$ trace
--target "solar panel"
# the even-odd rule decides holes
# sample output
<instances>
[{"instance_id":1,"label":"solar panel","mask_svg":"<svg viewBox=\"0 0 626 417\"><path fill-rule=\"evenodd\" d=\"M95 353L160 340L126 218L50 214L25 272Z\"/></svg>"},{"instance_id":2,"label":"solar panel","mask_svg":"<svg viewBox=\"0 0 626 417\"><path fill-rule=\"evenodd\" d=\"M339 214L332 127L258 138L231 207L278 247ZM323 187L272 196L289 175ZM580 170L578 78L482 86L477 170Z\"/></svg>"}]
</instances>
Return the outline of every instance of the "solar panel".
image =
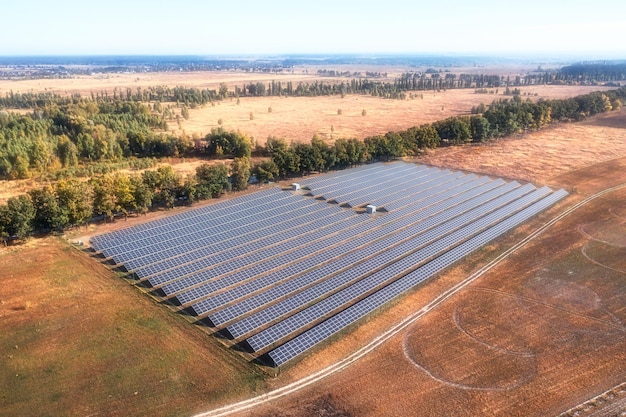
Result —
<instances>
[{"instance_id":1,"label":"solar panel","mask_svg":"<svg viewBox=\"0 0 626 417\"><path fill-rule=\"evenodd\" d=\"M353 284L332 295L320 294L320 301L264 330L248 338L248 343L257 351L277 342L282 338L320 319L354 300L397 276L404 274L412 268L421 263L448 250L459 242L463 241L493 223L508 215L522 203L532 201L541 195L539 190L517 200L513 204L507 205L473 222L470 220L477 215L470 212L458 219L460 225L466 224L458 230L454 221L444 223L425 234L426 238L421 243L418 237L381 254L380 256L349 270L349 274L361 274L357 281ZM423 242L427 239L429 243L424 246ZM383 269L372 269L383 265ZM466 222L461 221L465 216ZM505 198L501 202L508 202ZM476 209L482 210L483 206Z\"/></svg>"},{"instance_id":2,"label":"solar panel","mask_svg":"<svg viewBox=\"0 0 626 417\"><path fill-rule=\"evenodd\" d=\"M193 313L208 320L238 341L244 340L259 354L266 353L276 365L284 364L328 337L455 262L563 197L568 193L496 179L401 162L383 164L379 163L304 179L299 183L313 195L332 199L341 206L310 197L304 192L285 191L276 187L181 213L119 231L93 237L92 246L170 297L174 297ZM349 209L372 203L383 210L372 215Z\"/></svg>"},{"instance_id":3,"label":"solar panel","mask_svg":"<svg viewBox=\"0 0 626 417\"><path fill-rule=\"evenodd\" d=\"M353 305L269 352L269 356L277 366L283 365L327 338L340 331L361 318L430 277L456 262L463 257L509 230L568 195L565 191L560 190L554 193L519 212L513 216L467 241L427 264L415 270L401 279Z\"/></svg>"},{"instance_id":4,"label":"solar panel","mask_svg":"<svg viewBox=\"0 0 626 417\"><path fill-rule=\"evenodd\" d=\"M227 201L221 201L207 206L190 210L186 212L177 214L135 226L101 235L96 236L90 240L92 244L97 245L99 249L109 248L118 245L122 242L132 240L134 236L142 231L154 229L166 225L175 224L182 221L188 221L194 218L204 216L208 213L213 213L222 210L231 211L235 210L241 205L248 204L256 200L263 201L267 198L275 198L283 194L280 189L276 187L275 187Z\"/></svg>"},{"instance_id":5,"label":"solar panel","mask_svg":"<svg viewBox=\"0 0 626 417\"><path fill-rule=\"evenodd\" d=\"M397 217L388 218L384 217L377 219L374 223L353 229L349 235L344 234L341 238L345 244L332 250L333 256L357 243L362 244L369 243L368 251L379 251L378 246L374 246L374 240L384 236L402 231L402 236L407 237L416 233L418 229L401 230L411 224L439 213L439 216L418 226L422 231L431 224L447 219L451 213L465 208L467 204L456 208L456 205L466 200L470 200L481 191L484 192L502 185L503 181L496 181L479 186L471 192L467 192L471 185L463 185L458 187L454 198L446 198L445 194L439 197L439 204L431 204L436 200L430 199L422 200L424 210L418 211L403 218ZM193 306L194 310L200 315L218 307L223 303L230 302L235 298L228 292L214 296L212 300L205 300ZM250 291L272 284L279 278L285 279L281 276L274 274L270 277L264 278L258 281L245 284ZM282 269L289 275L295 275L309 268L308 259L292 267ZM385 242L376 244L388 249L395 242L401 241L400 237L396 235L388 238ZM314 258L310 260L314 265L327 264L331 257L325 253L319 260ZM387 228L375 229L379 226L396 220L400 220L394 224L388 223ZM366 230L371 233L357 238L354 236ZM451 210L446 213L440 213L446 209ZM421 207L417 205L413 208L417 210ZM515 187L514 183L506 187ZM505 192L504 188L498 192ZM462 189L466 192L457 192ZM451 188L447 194L452 193ZM338 267L336 264L331 267ZM483 198L490 195L486 194Z\"/></svg>"}]
</instances>

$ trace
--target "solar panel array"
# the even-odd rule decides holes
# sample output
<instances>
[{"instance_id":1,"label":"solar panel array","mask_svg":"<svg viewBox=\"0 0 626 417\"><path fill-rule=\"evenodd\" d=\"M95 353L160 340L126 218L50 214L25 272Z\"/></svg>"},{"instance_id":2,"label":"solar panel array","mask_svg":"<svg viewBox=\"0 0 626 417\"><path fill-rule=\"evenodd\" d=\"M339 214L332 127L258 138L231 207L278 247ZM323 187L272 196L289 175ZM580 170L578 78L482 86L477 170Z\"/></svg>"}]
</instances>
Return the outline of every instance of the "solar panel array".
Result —
<instances>
[{"instance_id":1,"label":"solar panel array","mask_svg":"<svg viewBox=\"0 0 626 417\"><path fill-rule=\"evenodd\" d=\"M283 365L428 278L563 198L568 193L512 182L400 162L384 164L379 163L319 176L302 181L301 192L286 191L275 187L114 232L94 237L91 242L93 248L135 274L137 279L150 285L164 297L174 301L257 356L262 356L276 366ZM368 214L361 209L368 203L379 207L377 214Z\"/></svg>"}]
</instances>

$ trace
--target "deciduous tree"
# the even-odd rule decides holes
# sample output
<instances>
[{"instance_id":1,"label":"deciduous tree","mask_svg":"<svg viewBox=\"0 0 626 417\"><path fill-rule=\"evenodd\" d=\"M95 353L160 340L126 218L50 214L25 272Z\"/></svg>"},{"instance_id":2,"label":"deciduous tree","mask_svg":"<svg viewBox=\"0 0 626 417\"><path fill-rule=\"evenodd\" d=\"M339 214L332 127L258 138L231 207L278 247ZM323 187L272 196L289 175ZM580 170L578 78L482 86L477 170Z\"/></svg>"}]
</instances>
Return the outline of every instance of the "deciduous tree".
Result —
<instances>
[{"instance_id":1,"label":"deciduous tree","mask_svg":"<svg viewBox=\"0 0 626 417\"><path fill-rule=\"evenodd\" d=\"M235 158L231 166L232 175L231 173L232 183L233 189L239 191L247 189L247 188L251 173L251 168L250 159L247 157L242 157L238 158Z\"/></svg>"}]
</instances>

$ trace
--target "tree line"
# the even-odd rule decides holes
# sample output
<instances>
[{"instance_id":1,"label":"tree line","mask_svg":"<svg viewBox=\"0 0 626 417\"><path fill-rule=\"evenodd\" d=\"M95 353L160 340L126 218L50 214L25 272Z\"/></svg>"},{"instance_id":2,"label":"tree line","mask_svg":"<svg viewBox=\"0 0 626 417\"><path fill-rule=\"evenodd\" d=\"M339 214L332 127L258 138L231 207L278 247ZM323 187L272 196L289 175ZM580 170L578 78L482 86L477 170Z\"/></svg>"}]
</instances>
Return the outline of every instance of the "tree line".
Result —
<instances>
[{"instance_id":1,"label":"tree line","mask_svg":"<svg viewBox=\"0 0 626 417\"><path fill-rule=\"evenodd\" d=\"M247 186L250 175L248 158L235 159L230 169L223 163L203 164L197 167L195 174L185 179L175 173L171 166L162 166L155 170L148 170L140 174L128 174L117 172L93 177L85 181L74 178L61 180L53 184L31 190L27 194L10 198L6 204L0 205L0 241L6 242L12 239L23 239L34 233L45 233L63 230L92 221L108 221L120 216L126 217L132 214L139 215L158 208L171 208L177 205L189 205L197 201L220 197L226 191L243 189Z\"/></svg>"},{"instance_id":2,"label":"tree line","mask_svg":"<svg viewBox=\"0 0 626 417\"><path fill-rule=\"evenodd\" d=\"M360 72L349 73L332 70L318 70L318 76L352 76L351 80L323 82L323 80L294 82L290 81L251 82L229 88L228 84L222 83L217 89L176 86L177 87L162 86L127 88L114 88L113 92L103 91L90 92L91 101L131 101L147 103L175 103L193 108L229 98L271 96L287 96L306 97L332 95L363 94L387 98L404 99L408 93L418 91L434 91L452 89L474 89L478 91L497 88L505 88L549 84L572 84L595 85L608 82L618 86L618 81L626 80L626 64L617 63L613 64L577 64L564 67L556 71L545 71L538 68L535 72L524 75L458 74L430 69L422 72L407 72L392 80L386 80L387 73L366 72L364 77ZM64 106L83 100L78 93L65 97L52 92L30 93L15 93L11 91L0 97L0 108L40 109L53 104Z\"/></svg>"},{"instance_id":3,"label":"tree line","mask_svg":"<svg viewBox=\"0 0 626 417\"><path fill-rule=\"evenodd\" d=\"M176 174L170 166L164 166L138 174L130 175L118 172L95 176L84 182L75 178L59 180L55 185L42 187L8 200L6 204L0 206L0 239L6 241L11 238L22 239L34 232L48 232L86 223L92 219L112 219L116 216L144 213L151 209L168 208L210 198L217 198L229 190L245 190L253 180L263 182L349 167L375 161L384 161L406 156L418 155L425 149L471 143L478 143L531 130L537 130L554 123L577 121L596 114L620 109L626 96L626 88L603 92L595 92L567 99L530 101L517 96L510 99L499 99L479 109L480 113L470 116L457 116L395 132L367 137L363 140L339 138L331 145L315 136L309 143L288 142L283 138L269 137L264 147L254 147L250 138L239 132L230 132L220 128L214 129L193 146L194 152L213 158L229 158L233 160L228 168L223 162L199 165L194 175L184 178ZM62 119L32 119L18 131L38 136L57 129L72 143L69 137L79 137L83 124L75 118L64 118L57 114ZM103 114L127 114L134 111L141 115L145 110L126 108L123 102L109 109ZM42 157L38 142L31 150L30 160L44 168L47 160ZM106 129L123 129L125 125L121 122L102 127ZM250 162L253 154L267 157L255 165ZM15 115L4 116L6 125L17 123ZM77 144L74 158L81 153Z\"/></svg>"},{"instance_id":4,"label":"tree line","mask_svg":"<svg viewBox=\"0 0 626 417\"><path fill-rule=\"evenodd\" d=\"M490 106L479 106L479 114L468 116L458 116L410 128L406 130L368 137L362 141L339 139L332 146L317 138L313 138L310 144L294 143L289 144L283 139L269 138L264 153L270 157L270 163L264 169L279 178L292 177L307 174L314 171L321 172L333 169L339 169L368 162L388 160L405 156L416 156L425 149L481 142L513 135L527 131L540 129L555 123L578 121L597 114L620 109L626 96L626 88L604 92L596 92L568 99L550 100L540 100L535 103L529 100L522 100L520 96L496 100Z\"/></svg>"},{"instance_id":5,"label":"tree line","mask_svg":"<svg viewBox=\"0 0 626 417\"><path fill-rule=\"evenodd\" d=\"M594 84L621 81L626 79L626 63L624 62L610 64L596 63L583 63L571 65L561 68L557 75L557 79L561 81L577 82L584 84Z\"/></svg>"},{"instance_id":6,"label":"tree line","mask_svg":"<svg viewBox=\"0 0 626 417\"><path fill-rule=\"evenodd\" d=\"M218 129L201 139L191 140L184 135L176 136L165 132L167 125L163 115L144 104L125 97L114 101L74 97L68 98L45 94L46 101L42 108L37 107L32 114L19 114L0 111L0 177L9 179L26 178L61 170L66 178L80 172L79 164L98 162L185 156L238 157L249 156L251 144L250 139ZM434 123L432 127L437 131L437 136L422 134L413 142L451 144L481 141L544 126L554 121L578 120L621 105L624 88L603 93L592 93L564 100L540 100L535 103L515 95L510 99L495 100L488 106L482 104L472 109L472 116L456 117ZM405 141L404 154L416 153L414 145L408 146ZM378 149L368 155L385 155L386 151ZM225 96L229 93L225 85L218 94ZM11 99L21 101L24 95L13 95ZM35 98L30 96L23 102L32 103ZM370 138L369 141L380 142L380 138ZM183 105L182 114L187 109ZM140 167L150 167L151 163Z\"/></svg>"}]
</instances>

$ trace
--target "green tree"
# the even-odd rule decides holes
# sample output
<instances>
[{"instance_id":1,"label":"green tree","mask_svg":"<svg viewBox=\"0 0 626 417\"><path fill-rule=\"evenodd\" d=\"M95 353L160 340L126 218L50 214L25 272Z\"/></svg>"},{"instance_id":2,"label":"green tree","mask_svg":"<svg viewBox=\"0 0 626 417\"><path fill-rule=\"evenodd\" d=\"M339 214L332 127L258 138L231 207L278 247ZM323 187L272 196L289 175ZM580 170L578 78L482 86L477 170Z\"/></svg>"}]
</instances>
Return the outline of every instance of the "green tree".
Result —
<instances>
[{"instance_id":1,"label":"green tree","mask_svg":"<svg viewBox=\"0 0 626 417\"><path fill-rule=\"evenodd\" d=\"M251 168L250 159L247 157L240 157L233 160L231 167L232 174L231 174L233 189L240 191L247 189L251 173Z\"/></svg>"},{"instance_id":2,"label":"green tree","mask_svg":"<svg viewBox=\"0 0 626 417\"><path fill-rule=\"evenodd\" d=\"M622 107L622 102L620 99L616 98L614 98L611 102L611 108L614 110L620 110Z\"/></svg>"},{"instance_id":3,"label":"green tree","mask_svg":"<svg viewBox=\"0 0 626 417\"><path fill-rule=\"evenodd\" d=\"M39 138L34 142L30 151L31 166L33 166L37 172L41 173L45 173L52 162L53 153L49 142L41 138Z\"/></svg>"},{"instance_id":4,"label":"green tree","mask_svg":"<svg viewBox=\"0 0 626 417\"><path fill-rule=\"evenodd\" d=\"M346 149L349 157L349 161L351 166L361 164L365 162L369 157L367 150L363 142L355 138L352 138L348 140Z\"/></svg>"},{"instance_id":5,"label":"green tree","mask_svg":"<svg viewBox=\"0 0 626 417\"><path fill-rule=\"evenodd\" d=\"M177 192L180 182L180 177L175 173L170 165L168 165L159 167L156 171L154 193L153 201L157 204L163 205L167 208L172 208L175 204Z\"/></svg>"},{"instance_id":6,"label":"green tree","mask_svg":"<svg viewBox=\"0 0 626 417\"><path fill-rule=\"evenodd\" d=\"M58 140L57 152L61 163L64 168L75 166L78 164L78 158L79 154L77 146L65 135L61 135Z\"/></svg>"},{"instance_id":7,"label":"green tree","mask_svg":"<svg viewBox=\"0 0 626 417\"><path fill-rule=\"evenodd\" d=\"M62 216L68 219L68 225L80 225L86 223L92 217L93 205L93 191L88 183L82 182L76 179L70 179L68 180L60 180L56 185L55 190L61 211L63 212Z\"/></svg>"},{"instance_id":8,"label":"green tree","mask_svg":"<svg viewBox=\"0 0 626 417\"><path fill-rule=\"evenodd\" d=\"M295 146L288 146L284 139L278 139L271 137L269 137L266 143L266 152L279 169L279 175L282 177L290 176L301 171L300 164L300 158L298 154L295 150Z\"/></svg>"},{"instance_id":9,"label":"green tree","mask_svg":"<svg viewBox=\"0 0 626 417\"><path fill-rule=\"evenodd\" d=\"M441 140L449 144L461 144L472 140L469 117L451 117L444 120L438 121L433 124Z\"/></svg>"},{"instance_id":10,"label":"green tree","mask_svg":"<svg viewBox=\"0 0 626 417\"><path fill-rule=\"evenodd\" d=\"M0 205L0 242L1 240L5 246L10 237L9 228L10 218L8 208L6 205Z\"/></svg>"},{"instance_id":11,"label":"green tree","mask_svg":"<svg viewBox=\"0 0 626 417\"><path fill-rule=\"evenodd\" d=\"M364 143L370 156L375 160L388 160L403 156L405 152L403 144L403 138L398 133L390 132L383 136L381 135L365 138Z\"/></svg>"},{"instance_id":12,"label":"green tree","mask_svg":"<svg viewBox=\"0 0 626 417\"><path fill-rule=\"evenodd\" d=\"M205 138L207 145L206 149L209 155L213 156L218 155L227 155L235 158L240 157L251 157L252 141L247 135L236 132L227 131L220 127L212 130Z\"/></svg>"},{"instance_id":13,"label":"green tree","mask_svg":"<svg viewBox=\"0 0 626 417\"><path fill-rule=\"evenodd\" d=\"M107 174L102 176L91 178L89 183L93 191L93 214L98 215L105 216L105 220L107 219L112 220L116 210L116 205L114 191L115 184L111 175Z\"/></svg>"},{"instance_id":14,"label":"green tree","mask_svg":"<svg viewBox=\"0 0 626 417\"><path fill-rule=\"evenodd\" d=\"M59 206L55 192L49 185L41 188L30 190L29 194L36 212L33 224L34 229L42 231L57 230L63 229L68 223L68 219Z\"/></svg>"},{"instance_id":15,"label":"green tree","mask_svg":"<svg viewBox=\"0 0 626 417\"><path fill-rule=\"evenodd\" d=\"M86 158L90 160L92 159L96 159L96 147L94 138L88 133L80 133L77 138L77 145L78 151L80 156Z\"/></svg>"},{"instance_id":16,"label":"green tree","mask_svg":"<svg viewBox=\"0 0 626 417\"><path fill-rule=\"evenodd\" d=\"M470 127L472 140L475 142L482 142L491 138L491 127L488 120L482 116L472 116L470 119Z\"/></svg>"},{"instance_id":17,"label":"green tree","mask_svg":"<svg viewBox=\"0 0 626 417\"><path fill-rule=\"evenodd\" d=\"M229 92L228 85L225 83L220 83L219 90L219 96L223 99L227 97Z\"/></svg>"},{"instance_id":18,"label":"green tree","mask_svg":"<svg viewBox=\"0 0 626 417\"><path fill-rule=\"evenodd\" d=\"M348 152L348 141L340 138L335 141L334 146L334 152L336 160L336 165L341 168L348 167L351 163L350 158Z\"/></svg>"},{"instance_id":19,"label":"green tree","mask_svg":"<svg viewBox=\"0 0 626 417\"><path fill-rule=\"evenodd\" d=\"M315 134L311 141L311 144L314 162L314 170L321 172L328 170L335 166L336 162L336 155L333 147L328 146L328 144L321 139Z\"/></svg>"},{"instance_id":20,"label":"green tree","mask_svg":"<svg viewBox=\"0 0 626 417\"><path fill-rule=\"evenodd\" d=\"M230 190L230 183L228 180L228 169L224 163L217 163L212 165L206 164L202 164L196 168L196 198L202 200L212 198L217 198L226 190Z\"/></svg>"},{"instance_id":21,"label":"green tree","mask_svg":"<svg viewBox=\"0 0 626 417\"><path fill-rule=\"evenodd\" d=\"M292 147L299 161L299 173L309 173L316 170L317 162L315 152L313 148L310 144L302 143L295 143ZM323 165L323 158L322 163Z\"/></svg>"},{"instance_id":22,"label":"green tree","mask_svg":"<svg viewBox=\"0 0 626 417\"><path fill-rule=\"evenodd\" d=\"M126 217L130 211L134 211L135 203L134 187L128 175L117 171L113 176L113 190L115 205L115 211L120 212Z\"/></svg>"},{"instance_id":23,"label":"green tree","mask_svg":"<svg viewBox=\"0 0 626 417\"><path fill-rule=\"evenodd\" d=\"M255 166L253 171L259 181L263 182L266 181L273 181L278 178L279 174L278 168L275 162L271 160L264 160Z\"/></svg>"},{"instance_id":24,"label":"green tree","mask_svg":"<svg viewBox=\"0 0 626 417\"><path fill-rule=\"evenodd\" d=\"M177 194L177 198L185 203L185 204L190 205L198 200L197 193L197 184L195 179L187 179L178 189Z\"/></svg>"},{"instance_id":25,"label":"green tree","mask_svg":"<svg viewBox=\"0 0 626 417\"><path fill-rule=\"evenodd\" d=\"M400 157L405 156L406 153L403 144L403 140L399 133L393 132L389 132L384 135L387 141L387 147L389 154L389 158L396 158Z\"/></svg>"},{"instance_id":26,"label":"green tree","mask_svg":"<svg viewBox=\"0 0 626 417\"><path fill-rule=\"evenodd\" d=\"M29 160L27 156L20 154L14 158L14 160L11 165L12 169L11 170L11 174L12 178L26 179L30 177Z\"/></svg>"},{"instance_id":27,"label":"green tree","mask_svg":"<svg viewBox=\"0 0 626 417\"><path fill-rule=\"evenodd\" d=\"M153 193L153 189L147 186L142 177L138 175L130 176L131 187L133 195L132 211L142 214L146 213L152 205Z\"/></svg>"},{"instance_id":28,"label":"green tree","mask_svg":"<svg viewBox=\"0 0 626 417\"><path fill-rule=\"evenodd\" d=\"M0 234L4 235L5 238L13 236L21 240L27 238L33 230L33 223L36 213L33 203L29 195L21 195L17 197L13 197L8 200L6 205L0 208L0 223L3 223L0 227Z\"/></svg>"},{"instance_id":29,"label":"green tree","mask_svg":"<svg viewBox=\"0 0 626 417\"><path fill-rule=\"evenodd\" d=\"M189 112L188 108L184 105L183 105L181 110L181 114L184 119L187 120L189 119Z\"/></svg>"}]
</instances>

